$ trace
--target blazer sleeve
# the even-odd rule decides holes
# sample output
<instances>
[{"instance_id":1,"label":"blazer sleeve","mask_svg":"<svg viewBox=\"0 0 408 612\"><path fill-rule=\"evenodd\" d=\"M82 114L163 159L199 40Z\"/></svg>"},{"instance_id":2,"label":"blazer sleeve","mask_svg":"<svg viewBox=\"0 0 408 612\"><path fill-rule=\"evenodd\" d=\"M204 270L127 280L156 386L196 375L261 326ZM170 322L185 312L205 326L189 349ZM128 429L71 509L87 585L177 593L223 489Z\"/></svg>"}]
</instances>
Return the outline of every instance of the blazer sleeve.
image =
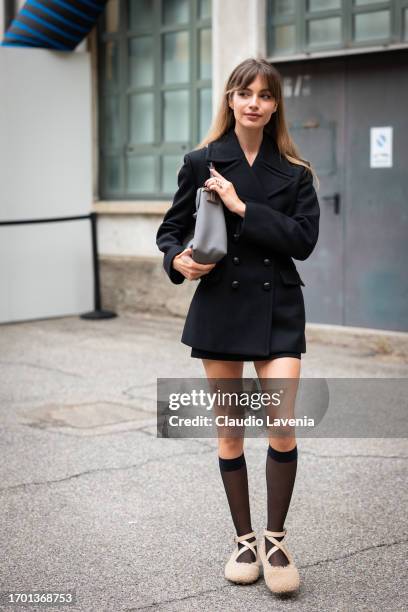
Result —
<instances>
[{"instance_id":1,"label":"blazer sleeve","mask_svg":"<svg viewBox=\"0 0 408 612\"><path fill-rule=\"evenodd\" d=\"M178 188L174 196L172 205L166 213L156 235L156 243L159 249L164 253L163 266L171 281L175 284L180 284L184 282L185 278L181 273L173 268L172 264L174 257L184 250L182 242L185 237L194 224L195 220L192 215L196 212L195 204L196 188L191 160L185 153L183 166L180 169L178 175Z\"/></svg>"},{"instance_id":2,"label":"blazer sleeve","mask_svg":"<svg viewBox=\"0 0 408 612\"><path fill-rule=\"evenodd\" d=\"M319 230L320 207L313 184L313 176L309 170L303 167L299 183L293 215L289 216L262 203L246 199L247 206L238 231L240 236L267 249L272 249L298 260L304 260L310 256L318 240Z\"/></svg>"}]
</instances>

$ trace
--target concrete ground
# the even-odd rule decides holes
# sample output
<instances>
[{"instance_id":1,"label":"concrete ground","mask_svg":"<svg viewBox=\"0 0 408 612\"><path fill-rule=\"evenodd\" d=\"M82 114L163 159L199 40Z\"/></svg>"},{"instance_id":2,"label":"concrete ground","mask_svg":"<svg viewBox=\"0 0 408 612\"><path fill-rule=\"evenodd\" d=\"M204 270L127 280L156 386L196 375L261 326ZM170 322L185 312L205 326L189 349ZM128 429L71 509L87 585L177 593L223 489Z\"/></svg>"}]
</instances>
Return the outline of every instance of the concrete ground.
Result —
<instances>
[{"instance_id":1,"label":"concrete ground","mask_svg":"<svg viewBox=\"0 0 408 612\"><path fill-rule=\"evenodd\" d=\"M96 612L128 610L258 612L269 610L392 611L408 609L407 568L408 533L406 524L408 447L406 438L298 439L299 460L295 487L287 519L288 543L299 568L302 584L298 594L279 598L269 591L262 578L251 586L238 586L224 580L224 565L233 549L234 530L218 468L216 439L164 439L156 437L156 377L204 377L201 360L190 359L189 348L179 343L183 320L138 314L94 322L72 317L4 325L0 328L1 474L0 591L76 590L77 602L74 606L53 608ZM302 377L355 377L408 378L408 363L391 355L374 354L357 345L347 347L308 342L308 353L302 356ZM248 468L253 527L258 533L265 527L266 497L265 473L266 439L248 438L245 449ZM255 376L253 364L246 364L244 376ZM28 610L1 604L0 610Z\"/></svg>"}]
</instances>

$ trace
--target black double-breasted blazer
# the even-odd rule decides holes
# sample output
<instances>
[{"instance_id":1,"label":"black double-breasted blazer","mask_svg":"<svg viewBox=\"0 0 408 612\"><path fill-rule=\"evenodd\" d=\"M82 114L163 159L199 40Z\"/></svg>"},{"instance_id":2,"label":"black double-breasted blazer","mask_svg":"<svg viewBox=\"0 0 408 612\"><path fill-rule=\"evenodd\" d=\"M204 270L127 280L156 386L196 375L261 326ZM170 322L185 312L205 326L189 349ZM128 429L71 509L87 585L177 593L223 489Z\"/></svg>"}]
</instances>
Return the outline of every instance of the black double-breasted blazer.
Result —
<instances>
[{"instance_id":1,"label":"black double-breasted blazer","mask_svg":"<svg viewBox=\"0 0 408 612\"><path fill-rule=\"evenodd\" d=\"M172 205L165 215L156 235L157 246L164 254L164 268L173 283L179 284L186 280L184 276L172 267L173 258L184 249L182 242L194 226L195 198L197 189L210 177L209 162L212 161L217 171L234 185L237 195L247 205L244 218L224 207L228 239L228 253L209 273L200 278L187 315L181 340L184 344L207 351L263 356L282 351L305 352L305 309L302 288L303 284L292 258L303 261L310 256L318 240L320 211L311 173L303 166L293 164L280 154L273 137L264 131L262 143L255 161L250 165L239 143L235 130L231 128L227 133L206 147L187 153L178 175L178 187Z\"/></svg>"}]
</instances>

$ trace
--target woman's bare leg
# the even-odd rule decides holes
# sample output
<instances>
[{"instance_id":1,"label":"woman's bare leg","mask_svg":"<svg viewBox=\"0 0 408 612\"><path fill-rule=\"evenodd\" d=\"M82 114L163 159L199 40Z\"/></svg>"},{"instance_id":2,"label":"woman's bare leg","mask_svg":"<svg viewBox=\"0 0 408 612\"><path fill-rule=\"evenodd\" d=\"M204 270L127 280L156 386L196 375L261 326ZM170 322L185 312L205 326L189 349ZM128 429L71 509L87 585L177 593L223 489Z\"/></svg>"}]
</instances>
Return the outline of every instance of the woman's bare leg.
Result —
<instances>
[{"instance_id":1,"label":"woman's bare leg","mask_svg":"<svg viewBox=\"0 0 408 612\"><path fill-rule=\"evenodd\" d=\"M207 378L208 379L241 379L243 372L243 361L223 361L204 359L202 359ZM224 437L218 436L218 446L219 456L226 459L237 457L243 453L244 439L245 438L236 436L232 437Z\"/></svg>"},{"instance_id":2,"label":"woman's bare leg","mask_svg":"<svg viewBox=\"0 0 408 612\"><path fill-rule=\"evenodd\" d=\"M280 357L271 360L261 361L255 361L254 365L259 379L268 379L281 378L299 379L301 370L301 360L293 357ZM278 451L287 451L293 449L297 444L295 435L291 436L271 436L269 438L269 444ZM294 402L296 398L295 392L296 390L296 384L290 387L293 397L293 404L285 407L285 414L290 411L294 413Z\"/></svg>"}]
</instances>

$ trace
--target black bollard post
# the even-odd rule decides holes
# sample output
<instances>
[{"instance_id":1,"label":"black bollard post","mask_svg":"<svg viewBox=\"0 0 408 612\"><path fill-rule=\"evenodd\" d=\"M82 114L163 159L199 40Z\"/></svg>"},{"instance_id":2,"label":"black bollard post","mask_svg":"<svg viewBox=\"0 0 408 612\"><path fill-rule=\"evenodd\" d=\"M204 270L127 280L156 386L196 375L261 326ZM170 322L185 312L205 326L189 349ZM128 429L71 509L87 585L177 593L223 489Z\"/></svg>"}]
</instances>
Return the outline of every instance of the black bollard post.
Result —
<instances>
[{"instance_id":1,"label":"black bollard post","mask_svg":"<svg viewBox=\"0 0 408 612\"><path fill-rule=\"evenodd\" d=\"M101 309L100 281L99 268L97 241L97 214L91 211L90 215L91 227L92 249L94 284L94 310L80 315L80 318L89 320L114 318L118 315L112 311Z\"/></svg>"}]
</instances>

